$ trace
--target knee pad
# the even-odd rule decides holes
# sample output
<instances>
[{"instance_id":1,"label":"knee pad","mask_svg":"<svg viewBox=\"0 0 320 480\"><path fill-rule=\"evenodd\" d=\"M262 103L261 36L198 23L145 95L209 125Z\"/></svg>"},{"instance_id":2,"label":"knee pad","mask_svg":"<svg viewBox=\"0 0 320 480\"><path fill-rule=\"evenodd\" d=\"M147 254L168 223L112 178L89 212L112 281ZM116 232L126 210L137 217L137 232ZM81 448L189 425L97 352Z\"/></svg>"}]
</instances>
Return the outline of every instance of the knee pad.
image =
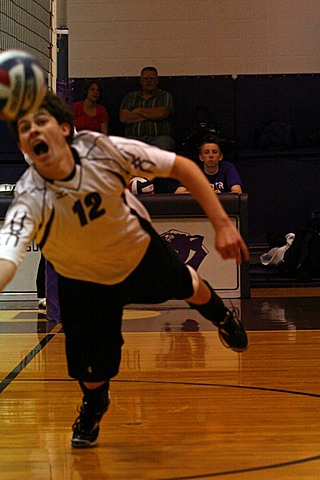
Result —
<instances>
[{"instance_id":1,"label":"knee pad","mask_svg":"<svg viewBox=\"0 0 320 480\"><path fill-rule=\"evenodd\" d=\"M187 267L191 276L193 289L195 291L192 293L196 294L199 288L199 277L197 273L191 266L187 265Z\"/></svg>"}]
</instances>

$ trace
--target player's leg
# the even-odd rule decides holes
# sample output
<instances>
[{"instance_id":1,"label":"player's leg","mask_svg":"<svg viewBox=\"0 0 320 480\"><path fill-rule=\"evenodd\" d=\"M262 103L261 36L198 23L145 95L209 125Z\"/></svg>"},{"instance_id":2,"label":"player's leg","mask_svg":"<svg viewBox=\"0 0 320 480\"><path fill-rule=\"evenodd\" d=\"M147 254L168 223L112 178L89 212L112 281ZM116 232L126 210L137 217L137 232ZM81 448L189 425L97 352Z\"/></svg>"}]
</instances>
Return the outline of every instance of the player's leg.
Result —
<instances>
[{"instance_id":1,"label":"player's leg","mask_svg":"<svg viewBox=\"0 0 320 480\"><path fill-rule=\"evenodd\" d=\"M227 308L222 300L215 292L209 283L200 278L196 271L189 267L190 273L192 277L194 289L194 293L190 298L186 299L191 308L197 310L203 316L214 324L218 329L220 339L224 345L238 352L245 351L248 347L248 338L244 327L239 317L237 310L233 308L231 309Z\"/></svg>"},{"instance_id":2,"label":"player's leg","mask_svg":"<svg viewBox=\"0 0 320 480\"><path fill-rule=\"evenodd\" d=\"M151 241L148 249L142 261L136 269L123 284L123 290L126 294L124 303L159 303L171 299L177 299L186 300L193 309L197 309L204 317L218 327L220 338L224 345L236 351L244 351L248 345L248 339L243 325L238 317L236 310L227 308L221 298L217 295L209 284L201 279L194 269L185 265L174 250L148 225L144 227L151 236Z\"/></svg>"},{"instance_id":3,"label":"player's leg","mask_svg":"<svg viewBox=\"0 0 320 480\"><path fill-rule=\"evenodd\" d=\"M45 279L45 258L41 254L40 261L38 267L36 279L37 293L37 295L39 300L38 305L39 309L41 309L45 310L46 308L46 298Z\"/></svg>"},{"instance_id":4,"label":"player's leg","mask_svg":"<svg viewBox=\"0 0 320 480\"><path fill-rule=\"evenodd\" d=\"M61 313L61 318L66 338L66 352L69 375L78 380L83 396L79 414L73 425L72 446L76 448L84 448L93 446L96 442L99 434L101 420L108 408L110 402L109 391L109 380L118 373L121 357L121 349L123 342L121 331L122 307L117 298L117 290L110 286L100 285L87 282L76 281L59 276L59 297ZM72 298L77 300L72 302Z\"/></svg>"},{"instance_id":5,"label":"player's leg","mask_svg":"<svg viewBox=\"0 0 320 480\"><path fill-rule=\"evenodd\" d=\"M107 410L110 402L109 387L109 381L93 383L87 382L79 382L83 395L82 403L79 411L79 415L76 419L72 427L73 433L71 442L73 447L78 448L85 448L93 446L97 440L100 428L100 423L104 414Z\"/></svg>"}]
</instances>

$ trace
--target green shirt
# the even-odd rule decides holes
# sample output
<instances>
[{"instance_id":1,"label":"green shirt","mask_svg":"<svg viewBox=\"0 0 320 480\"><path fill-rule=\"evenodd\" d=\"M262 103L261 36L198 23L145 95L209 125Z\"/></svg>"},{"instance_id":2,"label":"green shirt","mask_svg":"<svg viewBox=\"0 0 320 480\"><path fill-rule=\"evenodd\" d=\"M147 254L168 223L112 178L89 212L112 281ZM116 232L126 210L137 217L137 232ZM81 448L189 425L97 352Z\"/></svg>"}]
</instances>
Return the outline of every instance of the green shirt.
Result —
<instances>
[{"instance_id":1,"label":"green shirt","mask_svg":"<svg viewBox=\"0 0 320 480\"><path fill-rule=\"evenodd\" d=\"M166 119L158 121L150 120L143 120L143 121L130 124L126 124L125 131L125 135L128 137L135 137L167 135L171 135L171 122L174 112L174 105L172 95L164 90L158 89L152 97L148 99L143 99L141 90L129 93L123 100L119 109L127 109L131 111L137 108L150 108L166 106L169 111L169 115Z\"/></svg>"}]
</instances>

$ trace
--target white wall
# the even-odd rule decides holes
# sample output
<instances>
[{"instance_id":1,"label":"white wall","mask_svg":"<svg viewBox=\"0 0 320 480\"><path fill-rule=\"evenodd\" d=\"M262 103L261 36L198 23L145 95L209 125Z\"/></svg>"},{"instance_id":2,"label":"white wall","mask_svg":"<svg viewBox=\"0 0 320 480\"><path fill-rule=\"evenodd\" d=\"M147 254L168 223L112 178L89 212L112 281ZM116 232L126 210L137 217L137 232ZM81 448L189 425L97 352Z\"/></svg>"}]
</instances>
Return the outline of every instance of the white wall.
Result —
<instances>
[{"instance_id":1,"label":"white wall","mask_svg":"<svg viewBox=\"0 0 320 480\"><path fill-rule=\"evenodd\" d=\"M67 7L69 34L69 77L90 77L134 76L139 74L141 67L151 64L157 66L161 75L255 74L276 73L320 73L320 0L67 0Z\"/></svg>"}]
</instances>

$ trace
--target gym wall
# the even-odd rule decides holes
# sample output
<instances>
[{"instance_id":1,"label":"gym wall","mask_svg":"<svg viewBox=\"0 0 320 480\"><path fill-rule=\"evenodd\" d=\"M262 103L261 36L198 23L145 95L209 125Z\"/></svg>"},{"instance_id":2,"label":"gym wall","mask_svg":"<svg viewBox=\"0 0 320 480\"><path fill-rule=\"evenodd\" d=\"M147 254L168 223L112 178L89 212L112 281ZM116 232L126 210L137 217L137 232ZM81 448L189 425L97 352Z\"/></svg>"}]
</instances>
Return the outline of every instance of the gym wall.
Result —
<instances>
[{"instance_id":1,"label":"gym wall","mask_svg":"<svg viewBox=\"0 0 320 480\"><path fill-rule=\"evenodd\" d=\"M67 0L67 20L69 31L69 77L92 77L133 76L138 74L144 65L156 65L160 75L220 75L310 73L320 72L319 44L320 40L320 2L315 0L220 0Z\"/></svg>"}]
</instances>

